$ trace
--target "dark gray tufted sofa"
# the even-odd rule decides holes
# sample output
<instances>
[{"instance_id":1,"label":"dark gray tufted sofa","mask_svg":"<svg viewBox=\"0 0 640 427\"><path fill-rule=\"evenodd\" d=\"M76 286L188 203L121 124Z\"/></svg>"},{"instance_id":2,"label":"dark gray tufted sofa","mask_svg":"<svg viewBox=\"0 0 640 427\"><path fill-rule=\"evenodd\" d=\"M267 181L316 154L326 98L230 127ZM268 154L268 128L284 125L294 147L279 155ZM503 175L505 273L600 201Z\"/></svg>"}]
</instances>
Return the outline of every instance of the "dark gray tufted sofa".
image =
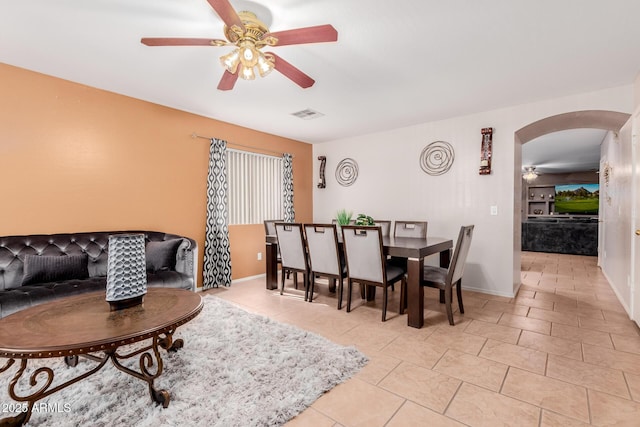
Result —
<instances>
[{"instance_id":1,"label":"dark gray tufted sofa","mask_svg":"<svg viewBox=\"0 0 640 427\"><path fill-rule=\"evenodd\" d=\"M0 237L0 318L22 309L62 297L106 289L106 278L109 235L123 233L144 233L148 242L163 242L176 239L182 239L177 245L175 267L156 271L147 270L147 286L170 287L195 290L195 261L197 257L197 243L188 237L149 231L112 231L101 232L42 235ZM88 278L65 280L46 283L34 283L22 285L23 280L25 256L30 255L59 256L64 255L73 256L87 254L87 262Z\"/></svg>"}]
</instances>

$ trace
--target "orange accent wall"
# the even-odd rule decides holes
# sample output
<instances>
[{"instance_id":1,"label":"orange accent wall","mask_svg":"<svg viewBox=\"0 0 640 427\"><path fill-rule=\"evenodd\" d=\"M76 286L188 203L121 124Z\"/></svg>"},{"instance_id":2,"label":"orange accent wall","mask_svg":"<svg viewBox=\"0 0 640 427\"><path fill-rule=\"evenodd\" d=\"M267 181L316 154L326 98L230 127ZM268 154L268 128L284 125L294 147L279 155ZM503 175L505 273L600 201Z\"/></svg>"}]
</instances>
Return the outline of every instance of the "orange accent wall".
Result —
<instances>
[{"instance_id":1,"label":"orange accent wall","mask_svg":"<svg viewBox=\"0 0 640 427\"><path fill-rule=\"evenodd\" d=\"M220 138L232 143L294 154L294 206L298 222L312 221L312 145L260 132L52 77L0 63L0 178L3 202L0 211L0 235L143 229L168 232L193 237L199 244L199 272L201 272L204 246L206 197L206 180L208 165L208 140L191 138L192 133ZM230 226L233 279L265 273L264 228L260 225ZM256 260L258 251L263 252L263 261Z\"/></svg>"}]
</instances>

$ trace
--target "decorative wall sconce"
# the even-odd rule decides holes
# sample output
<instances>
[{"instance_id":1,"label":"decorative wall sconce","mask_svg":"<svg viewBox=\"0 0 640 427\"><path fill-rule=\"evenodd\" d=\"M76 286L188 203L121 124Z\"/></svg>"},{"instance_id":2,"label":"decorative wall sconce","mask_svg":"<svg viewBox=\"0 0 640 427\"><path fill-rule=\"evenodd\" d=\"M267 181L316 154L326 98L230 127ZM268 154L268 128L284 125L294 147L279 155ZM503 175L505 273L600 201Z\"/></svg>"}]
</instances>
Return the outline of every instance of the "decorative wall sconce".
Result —
<instances>
[{"instance_id":1,"label":"decorative wall sconce","mask_svg":"<svg viewBox=\"0 0 640 427\"><path fill-rule=\"evenodd\" d=\"M326 164L326 156L318 156L318 160L322 163L320 163L319 176L319 180L317 186L317 187L321 189L326 188L325 170Z\"/></svg>"},{"instance_id":2,"label":"decorative wall sconce","mask_svg":"<svg viewBox=\"0 0 640 427\"><path fill-rule=\"evenodd\" d=\"M481 131L482 136L481 149L481 156L479 174L482 175L487 175L491 173L492 149L492 144L493 128L489 127L490 128L483 128Z\"/></svg>"}]
</instances>

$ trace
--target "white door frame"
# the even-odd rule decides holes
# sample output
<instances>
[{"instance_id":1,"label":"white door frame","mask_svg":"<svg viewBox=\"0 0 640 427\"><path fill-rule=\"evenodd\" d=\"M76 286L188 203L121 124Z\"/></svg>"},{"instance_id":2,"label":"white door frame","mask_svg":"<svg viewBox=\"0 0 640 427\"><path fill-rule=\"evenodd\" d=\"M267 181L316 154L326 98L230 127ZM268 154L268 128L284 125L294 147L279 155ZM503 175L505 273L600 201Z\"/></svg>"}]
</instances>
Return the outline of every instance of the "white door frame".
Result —
<instances>
[{"instance_id":1,"label":"white door frame","mask_svg":"<svg viewBox=\"0 0 640 427\"><path fill-rule=\"evenodd\" d=\"M632 238L630 264L630 316L636 323L640 323L640 235L636 235L636 231L640 229L640 197L639 193L640 189L640 147L638 147L638 134L640 130L640 107L632 115L631 131L632 169L632 190L631 194L632 218L632 229L628 231L632 234Z\"/></svg>"}]
</instances>

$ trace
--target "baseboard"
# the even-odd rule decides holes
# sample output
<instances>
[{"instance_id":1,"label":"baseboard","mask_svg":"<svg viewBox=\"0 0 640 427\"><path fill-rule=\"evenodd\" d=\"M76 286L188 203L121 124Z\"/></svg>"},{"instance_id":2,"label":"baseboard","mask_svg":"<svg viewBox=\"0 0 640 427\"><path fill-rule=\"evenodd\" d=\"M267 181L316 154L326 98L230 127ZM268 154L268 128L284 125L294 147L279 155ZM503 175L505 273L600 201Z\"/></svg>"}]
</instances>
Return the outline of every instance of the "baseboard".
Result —
<instances>
[{"instance_id":1,"label":"baseboard","mask_svg":"<svg viewBox=\"0 0 640 427\"><path fill-rule=\"evenodd\" d=\"M462 286L462 290L472 291L475 292L487 294L489 295L505 297L510 298L514 298L514 294L509 295L507 293L490 290L483 288L478 288L470 286Z\"/></svg>"},{"instance_id":2,"label":"baseboard","mask_svg":"<svg viewBox=\"0 0 640 427\"><path fill-rule=\"evenodd\" d=\"M513 295L509 295L505 293L489 290L482 288L478 288L466 286L463 286L462 289L491 295L512 298L515 296ZM241 278L232 280L232 284L239 283L256 279L265 277L266 275L264 273L258 275L246 277ZM316 283L328 284L328 280L322 277L316 279ZM198 289L201 290L201 288Z\"/></svg>"},{"instance_id":3,"label":"baseboard","mask_svg":"<svg viewBox=\"0 0 640 427\"><path fill-rule=\"evenodd\" d=\"M522 282L520 282L515 284L516 286L515 290L514 288L513 297L514 297L518 294L519 290L522 285Z\"/></svg>"},{"instance_id":4,"label":"baseboard","mask_svg":"<svg viewBox=\"0 0 640 427\"><path fill-rule=\"evenodd\" d=\"M610 278L602 268L600 268L600 270L607 281L611 289L612 289L618 300L625 310L625 311L631 320L631 312L630 307L629 307L625 304L624 300L619 293L617 288L616 287L612 285L612 281Z\"/></svg>"},{"instance_id":5,"label":"baseboard","mask_svg":"<svg viewBox=\"0 0 640 427\"><path fill-rule=\"evenodd\" d=\"M235 279L232 280L231 284L244 282L267 276L264 273L263 274ZM202 292L204 288L200 287L196 287L195 292Z\"/></svg>"},{"instance_id":6,"label":"baseboard","mask_svg":"<svg viewBox=\"0 0 640 427\"><path fill-rule=\"evenodd\" d=\"M257 275L246 277L241 278L232 280L231 284L238 283L239 283L256 279L263 277L267 276L266 275L265 273Z\"/></svg>"}]
</instances>

